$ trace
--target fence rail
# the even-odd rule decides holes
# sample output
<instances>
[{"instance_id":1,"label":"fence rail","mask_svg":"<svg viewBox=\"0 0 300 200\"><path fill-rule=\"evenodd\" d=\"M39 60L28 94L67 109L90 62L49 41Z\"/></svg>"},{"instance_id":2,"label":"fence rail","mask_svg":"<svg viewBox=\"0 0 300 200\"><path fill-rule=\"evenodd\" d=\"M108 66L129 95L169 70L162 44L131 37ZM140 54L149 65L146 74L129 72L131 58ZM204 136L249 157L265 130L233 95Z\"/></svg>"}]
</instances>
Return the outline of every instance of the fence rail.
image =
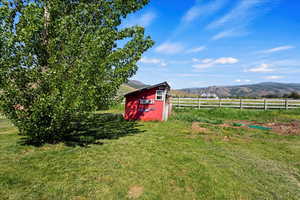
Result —
<instances>
[{"instance_id":1,"label":"fence rail","mask_svg":"<svg viewBox=\"0 0 300 200\"><path fill-rule=\"evenodd\" d=\"M172 102L173 106L178 107L200 108L218 108L216 107L225 108L223 107L228 108L251 109L262 109L266 110L271 109L287 109L285 110L300 108L300 100L284 99L220 99L198 98L191 98L173 97Z\"/></svg>"}]
</instances>

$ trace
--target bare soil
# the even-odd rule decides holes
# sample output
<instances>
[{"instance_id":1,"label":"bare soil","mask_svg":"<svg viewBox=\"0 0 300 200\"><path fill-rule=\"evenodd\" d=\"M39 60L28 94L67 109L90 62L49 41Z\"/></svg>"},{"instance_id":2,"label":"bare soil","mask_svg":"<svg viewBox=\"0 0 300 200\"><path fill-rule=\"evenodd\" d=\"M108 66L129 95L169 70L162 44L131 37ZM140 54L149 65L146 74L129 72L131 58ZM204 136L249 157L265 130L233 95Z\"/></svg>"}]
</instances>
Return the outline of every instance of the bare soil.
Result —
<instances>
[{"instance_id":1,"label":"bare soil","mask_svg":"<svg viewBox=\"0 0 300 200\"><path fill-rule=\"evenodd\" d=\"M223 123L225 124L216 125L210 124L211 126L215 126L222 127L239 129L241 128L245 128L249 129L248 125L254 125L266 127L272 129L269 131L276 133L280 135L300 135L300 122L298 121L294 121L286 123L280 122L265 123L261 123L253 121L234 121L233 123L245 124L243 125L245 126L233 126L232 123ZM208 133L210 132L208 128L201 127L201 124L207 124L205 123L195 122L193 123L192 124L192 130L195 132Z\"/></svg>"},{"instance_id":2,"label":"bare soil","mask_svg":"<svg viewBox=\"0 0 300 200\"><path fill-rule=\"evenodd\" d=\"M144 192L144 188L141 186L133 186L129 189L128 193L128 197L132 199L136 199L140 197L143 193Z\"/></svg>"},{"instance_id":3,"label":"bare soil","mask_svg":"<svg viewBox=\"0 0 300 200\"><path fill-rule=\"evenodd\" d=\"M269 131L271 131L281 135L300 135L300 122L298 121L293 121L285 123L281 122L263 123L261 123L253 121L235 121L235 123L239 123L247 125L255 125L262 126L273 129ZM244 128L245 126L244 127L240 127L240 128Z\"/></svg>"},{"instance_id":4,"label":"bare soil","mask_svg":"<svg viewBox=\"0 0 300 200\"><path fill-rule=\"evenodd\" d=\"M205 133L209 132L209 129L207 128L201 127L201 123L202 124L204 123L197 122L193 122L192 124L192 128L193 132L201 133Z\"/></svg>"}]
</instances>

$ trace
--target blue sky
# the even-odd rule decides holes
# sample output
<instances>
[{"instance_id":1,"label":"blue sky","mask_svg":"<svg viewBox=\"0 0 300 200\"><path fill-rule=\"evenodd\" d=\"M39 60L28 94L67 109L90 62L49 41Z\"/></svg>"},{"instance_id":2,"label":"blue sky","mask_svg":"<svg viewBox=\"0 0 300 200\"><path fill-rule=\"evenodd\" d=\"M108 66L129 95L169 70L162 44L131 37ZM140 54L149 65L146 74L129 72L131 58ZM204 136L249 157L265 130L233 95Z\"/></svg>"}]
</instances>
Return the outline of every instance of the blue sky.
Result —
<instances>
[{"instance_id":1,"label":"blue sky","mask_svg":"<svg viewBox=\"0 0 300 200\"><path fill-rule=\"evenodd\" d=\"M202 87L217 85L231 85L250 84L262 82L274 82L299 83L300 71L300 0L151 0L150 4L138 12L131 15L124 21L123 26L141 25L146 28L146 34L150 35L155 42L155 46L148 50L138 64L140 69L133 78L149 84L154 84L165 81L169 82L173 88Z\"/></svg>"}]
</instances>

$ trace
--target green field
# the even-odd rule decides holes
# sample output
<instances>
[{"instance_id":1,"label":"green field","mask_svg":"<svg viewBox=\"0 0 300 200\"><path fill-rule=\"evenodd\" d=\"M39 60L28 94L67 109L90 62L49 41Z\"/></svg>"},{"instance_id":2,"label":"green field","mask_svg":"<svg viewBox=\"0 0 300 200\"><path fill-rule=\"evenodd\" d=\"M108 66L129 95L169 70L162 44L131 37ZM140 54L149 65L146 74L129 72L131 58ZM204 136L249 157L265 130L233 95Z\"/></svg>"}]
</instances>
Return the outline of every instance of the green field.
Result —
<instances>
[{"instance_id":1,"label":"green field","mask_svg":"<svg viewBox=\"0 0 300 200\"><path fill-rule=\"evenodd\" d=\"M258 122L288 122L300 120L300 110L282 111L262 111L223 109L201 110L189 110L181 109L173 113L172 119L167 122L125 122L118 115L100 114L98 126L84 133L83 140L72 140L53 145L48 144L38 147L22 144L21 136L17 136L17 130L5 119L0 119L0 199L72 199L76 200L91 199L189 199L238 199L242 200L251 199L282 199L295 200L300 199L300 135L280 135L271 131L252 129L221 127L215 124L240 120L254 120ZM199 131L192 128L194 122L205 122L205 131ZM112 112L117 113L121 108L115 108Z\"/></svg>"}]
</instances>

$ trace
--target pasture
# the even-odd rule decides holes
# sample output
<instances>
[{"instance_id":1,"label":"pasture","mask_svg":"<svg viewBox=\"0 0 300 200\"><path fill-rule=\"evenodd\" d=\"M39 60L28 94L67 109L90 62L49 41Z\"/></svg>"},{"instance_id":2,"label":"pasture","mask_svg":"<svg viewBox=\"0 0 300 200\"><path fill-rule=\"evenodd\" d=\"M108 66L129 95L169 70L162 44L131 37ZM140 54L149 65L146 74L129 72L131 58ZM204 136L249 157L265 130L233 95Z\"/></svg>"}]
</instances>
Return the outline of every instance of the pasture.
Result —
<instances>
[{"instance_id":1,"label":"pasture","mask_svg":"<svg viewBox=\"0 0 300 200\"><path fill-rule=\"evenodd\" d=\"M210 109L197 110L179 109L174 112L172 118L167 122L125 122L118 114L110 115L110 111L98 113L99 120L96 127L77 136L84 140L73 140L62 142L58 144L47 144L40 146L24 145L16 130L7 119L0 119L0 199L20 200L35 199L133 199L221 199L286 199L295 200L300 199L300 132L280 133L269 130L262 130L243 127L223 126L221 124L232 124L238 121L258 123L295 123L300 121L300 110L287 110L266 111L223 109ZM121 112L122 108L113 108L113 113Z\"/></svg>"}]
</instances>

